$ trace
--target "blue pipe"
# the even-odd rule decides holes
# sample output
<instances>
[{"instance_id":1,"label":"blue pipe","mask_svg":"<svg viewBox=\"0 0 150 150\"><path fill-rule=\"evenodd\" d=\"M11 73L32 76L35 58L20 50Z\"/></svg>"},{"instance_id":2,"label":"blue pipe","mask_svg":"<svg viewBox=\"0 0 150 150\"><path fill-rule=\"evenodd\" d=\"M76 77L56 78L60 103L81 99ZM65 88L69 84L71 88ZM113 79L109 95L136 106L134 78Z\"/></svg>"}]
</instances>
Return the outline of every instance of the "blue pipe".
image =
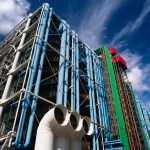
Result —
<instances>
[{"instance_id":1,"label":"blue pipe","mask_svg":"<svg viewBox=\"0 0 150 150\"><path fill-rule=\"evenodd\" d=\"M90 61L89 59L90 63L90 74L91 80L90 78L91 82L92 99L93 108L94 118L94 122L97 124L97 120L96 107L95 99L95 95L94 92L95 94L94 87L94 82L92 80L94 80L93 75L93 69L94 69L92 65L92 56L90 50L89 51ZM98 139L99 135L98 134L98 130L97 125L96 126L95 124L95 129L96 143L95 142L97 150L99 150L99 143Z\"/></svg>"},{"instance_id":2,"label":"blue pipe","mask_svg":"<svg viewBox=\"0 0 150 150\"><path fill-rule=\"evenodd\" d=\"M100 100L99 102L100 106L101 113L102 125L105 126L104 119L104 115L103 104L102 99L103 91L102 87L98 86L98 90L99 88L98 92ZM99 65L97 60L97 63L98 67L96 67L98 74L97 72L98 76L97 79L99 84L101 85L102 84L100 70Z\"/></svg>"},{"instance_id":3,"label":"blue pipe","mask_svg":"<svg viewBox=\"0 0 150 150\"><path fill-rule=\"evenodd\" d=\"M80 103L79 98L80 100L79 93L79 68L78 70L79 66L79 51L78 38L78 34L76 34L75 38L75 42L76 46L75 44L76 59L76 70L75 68L76 72L76 110L79 114L80 109L79 111L80 108L79 107Z\"/></svg>"},{"instance_id":4,"label":"blue pipe","mask_svg":"<svg viewBox=\"0 0 150 150\"><path fill-rule=\"evenodd\" d=\"M104 145L109 145L122 144L122 141L120 140L112 140L114 141L104 142Z\"/></svg>"},{"instance_id":5,"label":"blue pipe","mask_svg":"<svg viewBox=\"0 0 150 150\"><path fill-rule=\"evenodd\" d=\"M37 103L37 97L35 96L34 95L31 107L31 112L29 120L28 127L27 131L26 140L24 144L21 144L17 147L24 149L28 148L30 144L31 140L32 132L34 121L35 116L34 118L34 116L36 111ZM47 44L45 43L44 42L42 49L40 57L40 60L38 68L38 72L35 86L34 93L36 95L38 95L39 91L40 84L42 72L44 60L45 52L46 52L46 48ZM47 26L44 40L46 41L48 40L48 36L50 27L52 12L53 11L50 11L49 18L48 17L48 22Z\"/></svg>"},{"instance_id":6,"label":"blue pipe","mask_svg":"<svg viewBox=\"0 0 150 150\"><path fill-rule=\"evenodd\" d=\"M75 96L76 92L75 78L76 76L75 67L74 66L75 66L75 55L76 55L75 52L75 31L72 31L72 66L73 65L72 68L71 77L71 87L72 85L71 92L71 110L74 111L75 111L75 104L76 94Z\"/></svg>"},{"instance_id":7,"label":"blue pipe","mask_svg":"<svg viewBox=\"0 0 150 150\"><path fill-rule=\"evenodd\" d=\"M91 121L94 122L94 115L93 110L92 97L91 82L91 81L88 77L88 81L89 95L89 99L90 111ZM89 63L90 59L90 56L88 51L89 51L87 47L85 46L86 51L86 55L87 69L87 74L90 78L90 70L91 72L90 67L90 61ZM96 125L92 124L93 129L92 140L92 147L93 145L92 149L95 150L96 150L96 145L95 140L96 142L95 131L95 126Z\"/></svg>"},{"instance_id":8,"label":"blue pipe","mask_svg":"<svg viewBox=\"0 0 150 150\"><path fill-rule=\"evenodd\" d=\"M106 99L106 94L105 90L102 89L106 88L104 86L104 80L102 70L102 66L100 62L100 68L101 66L100 70L101 78L102 92L103 90L102 100L104 109L104 113L105 125L108 129L110 129L110 125L108 123L109 119L107 106ZM105 130L104 132L105 134L105 141L108 141L110 139L110 135L107 133L110 132Z\"/></svg>"},{"instance_id":9,"label":"blue pipe","mask_svg":"<svg viewBox=\"0 0 150 150\"><path fill-rule=\"evenodd\" d=\"M63 104L64 102L64 78L65 70L64 72L65 68L65 59L63 58L66 56L65 52L66 48L66 41L67 43L66 39L66 35L67 35L66 31L67 31L66 23L63 19L61 23L63 28L61 42L61 44L60 52L61 56L60 54L59 65L59 71L58 80L57 95L57 99L56 103L59 104ZM65 56L63 57L61 55Z\"/></svg>"},{"instance_id":10,"label":"blue pipe","mask_svg":"<svg viewBox=\"0 0 150 150\"><path fill-rule=\"evenodd\" d=\"M150 148L150 143L149 143L147 139L148 139L149 139L149 133L148 128L146 124L148 119L146 119L144 109L146 108L142 108L142 106L140 103L139 105L138 109L139 107L141 114L140 112L141 118L140 122L141 121L143 125L143 127L142 127L144 131L146 136L147 136L147 137L146 141L147 140L148 145Z\"/></svg>"},{"instance_id":11,"label":"blue pipe","mask_svg":"<svg viewBox=\"0 0 150 150\"><path fill-rule=\"evenodd\" d=\"M43 7L43 11L42 16L39 23L39 29L38 36L41 37L39 38L37 37L35 44L35 46L33 56L30 67L28 79L27 83L26 88L27 91L31 91L32 90L32 86L34 81L35 73L36 75L36 70L38 62L40 51L42 43L42 42L40 38L44 38L43 37L44 33L47 20L47 19L49 12L49 4L44 4ZM20 119L17 133L15 142L12 143L13 148L14 147L18 147L18 146L20 143L23 131L25 119L27 111L30 101L30 95L29 93L25 93L22 104L22 110Z\"/></svg>"},{"instance_id":12,"label":"blue pipe","mask_svg":"<svg viewBox=\"0 0 150 150\"><path fill-rule=\"evenodd\" d=\"M94 92L95 94L94 88L93 73L93 68L94 70L92 63L92 57L91 52L92 51L88 50L89 56L89 62L90 72L90 76L91 80L90 78L91 84L91 90L92 94L91 97L92 95L91 99L92 97L91 101L92 99L92 104L94 117L94 121L97 125L97 121L96 109L95 96ZM96 144L96 149L99 150L99 146L98 135L98 129L96 124L95 126L94 124L95 128L95 132L96 140L97 140L95 144Z\"/></svg>"},{"instance_id":13,"label":"blue pipe","mask_svg":"<svg viewBox=\"0 0 150 150\"><path fill-rule=\"evenodd\" d=\"M100 61L97 57L93 56L96 59L94 60L93 58L93 64L95 64L94 68L96 69L94 69L96 72L97 75L99 75L94 77L98 80L95 81L101 85L101 86L102 87L98 86L99 90L98 92L99 92L100 101L99 101L101 108L98 109L101 109L101 115L102 113L101 117L103 122L102 121L102 125L108 128L109 130L110 126L108 123L109 119L107 107L107 105L105 97L104 82L104 80L102 72L102 68L101 64L102 65ZM111 132L109 131L104 130L104 141L108 141L110 139L110 135L108 135L108 132Z\"/></svg>"},{"instance_id":14,"label":"blue pipe","mask_svg":"<svg viewBox=\"0 0 150 150\"><path fill-rule=\"evenodd\" d=\"M104 126L106 127L104 120L105 118L104 112L104 108L102 106L103 101L102 100L102 95L103 93L101 92L104 92L102 88L103 87L101 87L98 85L97 84L96 90L97 100L98 106L99 120L99 124ZM100 64L99 60L95 57L95 54L93 57L94 71L95 77L95 81L99 84L101 84L101 80L99 80L103 77L102 76L100 73L100 67L98 66L100 66L99 62ZM103 131L103 129L100 130Z\"/></svg>"},{"instance_id":15,"label":"blue pipe","mask_svg":"<svg viewBox=\"0 0 150 150\"><path fill-rule=\"evenodd\" d=\"M99 91L99 87L98 86L100 85L97 85L96 88L96 93L97 99L96 97L97 101L97 103L98 107L97 105L98 109L99 123L100 125L104 125L102 123L102 120L101 120L103 116L102 115L100 105L101 101L100 100ZM97 67L97 61L95 57L96 56L93 56L93 60L94 70L94 77L96 82L99 83L98 79L99 73L97 70L98 65Z\"/></svg>"},{"instance_id":16,"label":"blue pipe","mask_svg":"<svg viewBox=\"0 0 150 150\"><path fill-rule=\"evenodd\" d=\"M65 77L64 81L65 79L64 88L64 106L67 107L67 101L68 87L68 76L69 64L70 66L69 62L70 61L66 61L70 59L69 58L70 44L70 31L68 23L67 25L67 36L66 51L66 58L67 60L66 59L65 66Z\"/></svg>"},{"instance_id":17,"label":"blue pipe","mask_svg":"<svg viewBox=\"0 0 150 150\"><path fill-rule=\"evenodd\" d=\"M98 76L97 79L99 80L97 81L101 86L102 87L98 86L99 90L99 93L100 101L99 101L101 108L98 109L101 109L102 117L101 115L102 121L102 125L106 127L107 127L107 125L106 121L108 118L106 116L106 112L105 107L108 105L104 104L104 100L103 97L105 90L104 92L103 82L102 78L103 79L102 69L101 71L100 65L100 61L97 59L94 61L97 63L97 67L95 67L98 73L97 72ZM107 136L106 138L106 133L107 131L102 129L102 130L104 133L104 141L108 141Z\"/></svg>"}]
</instances>

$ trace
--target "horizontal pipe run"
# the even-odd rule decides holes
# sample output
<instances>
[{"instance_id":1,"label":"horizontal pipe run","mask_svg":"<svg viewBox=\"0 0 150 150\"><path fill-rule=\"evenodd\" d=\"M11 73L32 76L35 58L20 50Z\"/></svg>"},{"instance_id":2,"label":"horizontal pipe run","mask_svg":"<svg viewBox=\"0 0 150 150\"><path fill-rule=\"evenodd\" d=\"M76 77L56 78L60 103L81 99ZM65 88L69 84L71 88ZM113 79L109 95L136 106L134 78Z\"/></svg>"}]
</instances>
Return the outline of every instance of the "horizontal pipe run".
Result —
<instances>
[{"instance_id":1,"label":"horizontal pipe run","mask_svg":"<svg viewBox=\"0 0 150 150\"><path fill-rule=\"evenodd\" d=\"M23 52L26 48L32 44L35 38L34 36L33 38L32 38L21 47L17 48L16 52L17 51Z\"/></svg>"},{"instance_id":2,"label":"horizontal pipe run","mask_svg":"<svg viewBox=\"0 0 150 150\"><path fill-rule=\"evenodd\" d=\"M31 60L29 58L28 60L24 62L20 65L18 66L14 69L9 71L7 75L13 75L17 73L15 72L17 72L24 68L29 64L27 63Z\"/></svg>"},{"instance_id":3,"label":"horizontal pipe run","mask_svg":"<svg viewBox=\"0 0 150 150\"><path fill-rule=\"evenodd\" d=\"M37 24L38 26L39 18L37 21L32 24L29 28L23 31L23 33L27 33L26 34L33 30L36 26Z\"/></svg>"},{"instance_id":4,"label":"horizontal pipe run","mask_svg":"<svg viewBox=\"0 0 150 150\"><path fill-rule=\"evenodd\" d=\"M17 97L18 97L21 92L24 92L21 90L15 93L15 94L5 99L0 99L1 103L0 101L0 106L4 106L12 100Z\"/></svg>"}]
</instances>

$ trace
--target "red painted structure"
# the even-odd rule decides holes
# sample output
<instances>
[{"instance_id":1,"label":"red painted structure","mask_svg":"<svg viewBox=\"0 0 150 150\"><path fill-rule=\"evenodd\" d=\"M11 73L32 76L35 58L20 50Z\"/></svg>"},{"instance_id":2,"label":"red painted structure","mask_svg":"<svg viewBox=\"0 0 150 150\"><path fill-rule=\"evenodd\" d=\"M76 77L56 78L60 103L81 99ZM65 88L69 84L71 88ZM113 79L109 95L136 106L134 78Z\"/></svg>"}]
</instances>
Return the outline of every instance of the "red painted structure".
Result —
<instances>
[{"instance_id":1,"label":"red painted structure","mask_svg":"<svg viewBox=\"0 0 150 150\"><path fill-rule=\"evenodd\" d=\"M117 55L112 58L113 63L119 63L120 66L123 70L124 72L127 68L127 65L125 61L120 55Z\"/></svg>"}]
</instances>

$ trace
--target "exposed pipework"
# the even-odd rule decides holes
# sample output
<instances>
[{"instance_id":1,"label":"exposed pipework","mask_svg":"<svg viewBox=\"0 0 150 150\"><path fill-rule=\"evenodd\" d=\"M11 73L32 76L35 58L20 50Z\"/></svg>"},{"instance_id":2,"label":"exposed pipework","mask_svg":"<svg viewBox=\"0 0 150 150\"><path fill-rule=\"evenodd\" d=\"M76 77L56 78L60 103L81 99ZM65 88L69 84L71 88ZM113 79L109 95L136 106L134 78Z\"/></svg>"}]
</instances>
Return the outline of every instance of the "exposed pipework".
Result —
<instances>
[{"instance_id":1,"label":"exposed pipework","mask_svg":"<svg viewBox=\"0 0 150 150\"><path fill-rule=\"evenodd\" d=\"M88 117L84 117L83 120L79 114L80 113L75 112L69 113L67 109L62 105L57 105L46 113L40 123L38 128L37 133L35 145L35 150L52 150L56 149L66 150L81 150L82 148L81 141L82 143L82 137L85 135L91 135L92 133L92 127L90 119Z\"/></svg>"},{"instance_id":2,"label":"exposed pipework","mask_svg":"<svg viewBox=\"0 0 150 150\"><path fill-rule=\"evenodd\" d=\"M35 44L35 47L32 60L31 63L29 73L29 75L26 87L27 90L30 91L32 90L32 87L36 73L38 61L41 49L42 43L41 39L39 38L40 36L42 38L44 35L46 25L49 12L49 6L48 4L44 4L43 7L41 21L40 19L39 26L40 26L38 34L39 37L37 37ZM25 93L22 104L22 109L19 125L17 133L15 142L12 143L12 146L20 148L20 144L22 136L25 120L26 115L27 111L30 101L30 95L29 93Z\"/></svg>"},{"instance_id":3,"label":"exposed pipework","mask_svg":"<svg viewBox=\"0 0 150 150\"><path fill-rule=\"evenodd\" d=\"M10 89L13 78L13 74L10 74L8 77L6 85L3 93L1 103L2 103L4 99L8 96L9 90ZM16 51L15 59L14 60L11 70L13 70L17 67L21 52L20 54L20 51ZM22 47L25 41L26 36L26 32L25 31L22 35L21 41L20 41L18 49ZM24 30L26 31L29 27L30 26L31 18L32 14L30 14L27 20L27 22ZM3 106L0 106L0 118L1 118L3 111Z\"/></svg>"},{"instance_id":4,"label":"exposed pipework","mask_svg":"<svg viewBox=\"0 0 150 150\"><path fill-rule=\"evenodd\" d=\"M67 40L66 42L67 30L68 32L66 25L66 21L62 20L61 24L60 25L58 30L60 31L62 30L61 45L60 49L60 53L62 56L60 56L59 63L59 71L58 80L57 95L57 104L63 104L64 100L64 96L63 93L64 95L63 83L64 85L64 80L65 70L64 72L65 68L65 59L63 58L66 57L66 46ZM64 57L62 57L63 55Z\"/></svg>"},{"instance_id":5,"label":"exposed pipework","mask_svg":"<svg viewBox=\"0 0 150 150\"><path fill-rule=\"evenodd\" d=\"M29 119L28 127L27 131L26 140L24 144L20 144L19 147L22 148L28 148L30 144L32 133L33 126L34 122L35 113L37 105L37 98L38 97L34 96L32 101L31 110L30 116ZM46 43L44 43L42 49L40 60L37 73L37 77L35 86L34 93L36 95L38 95L39 91L40 84L42 73L43 66L45 53L46 51ZM50 11L49 17L46 30L45 36L44 40L46 41L48 40L48 36L50 27L51 19L52 12Z\"/></svg>"},{"instance_id":6,"label":"exposed pipework","mask_svg":"<svg viewBox=\"0 0 150 150\"><path fill-rule=\"evenodd\" d=\"M77 123L78 123L78 127L73 129L75 130L71 133L70 138L70 148L68 149L73 150L82 150L82 137L85 135L91 135L92 133L92 126L91 121L88 117L84 117L82 120L80 116L79 117L77 112L75 115L76 115L76 118L78 118Z\"/></svg>"}]
</instances>

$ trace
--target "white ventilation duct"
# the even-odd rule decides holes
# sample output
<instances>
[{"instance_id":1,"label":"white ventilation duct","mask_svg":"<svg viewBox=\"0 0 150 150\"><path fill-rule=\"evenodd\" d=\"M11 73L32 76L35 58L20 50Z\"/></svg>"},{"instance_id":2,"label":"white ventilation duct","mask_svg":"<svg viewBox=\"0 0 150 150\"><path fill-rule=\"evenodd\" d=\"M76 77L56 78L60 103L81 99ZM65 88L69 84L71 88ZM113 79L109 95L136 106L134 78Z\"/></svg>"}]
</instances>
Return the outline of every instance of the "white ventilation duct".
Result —
<instances>
[{"instance_id":1,"label":"white ventilation duct","mask_svg":"<svg viewBox=\"0 0 150 150\"><path fill-rule=\"evenodd\" d=\"M35 150L81 150L82 148L82 137L85 135L91 135L92 133L92 127L90 119L88 117L84 117L83 120L79 114L80 113L75 112L69 113L66 108L62 105L58 105L56 106L45 114L39 125L37 132L35 147Z\"/></svg>"},{"instance_id":2,"label":"white ventilation duct","mask_svg":"<svg viewBox=\"0 0 150 150\"><path fill-rule=\"evenodd\" d=\"M72 113L68 113L66 116L66 119L68 123L64 126L61 126L57 127L57 128L54 133L55 137L54 144L55 142L55 150L69 150L69 139L70 133L72 133L74 129L73 128L71 125L71 121L70 119L72 115Z\"/></svg>"},{"instance_id":3,"label":"white ventilation duct","mask_svg":"<svg viewBox=\"0 0 150 150\"><path fill-rule=\"evenodd\" d=\"M92 133L92 124L90 118L86 117L85 116L82 120L81 117L79 117L78 120L78 127L71 133L70 138L70 148L68 149L73 150L82 150L82 139L84 135L91 135Z\"/></svg>"},{"instance_id":4,"label":"white ventilation duct","mask_svg":"<svg viewBox=\"0 0 150 150\"><path fill-rule=\"evenodd\" d=\"M71 133L72 133L76 130L79 125L79 119L81 118L79 114L77 112L73 112L71 113L67 116L68 124L66 126L62 127L58 127L55 133L55 150L70 150L69 145L70 145L69 140L70 142L70 137Z\"/></svg>"},{"instance_id":5,"label":"white ventilation duct","mask_svg":"<svg viewBox=\"0 0 150 150\"><path fill-rule=\"evenodd\" d=\"M35 150L54 150L54 132L58 127L67 125L68 123L68 117L65 116L68 116L68 112L66 108L62 105L57 105L45 114L40 123L37 132L35 146Z\"/></svg>"}]
</instances>

